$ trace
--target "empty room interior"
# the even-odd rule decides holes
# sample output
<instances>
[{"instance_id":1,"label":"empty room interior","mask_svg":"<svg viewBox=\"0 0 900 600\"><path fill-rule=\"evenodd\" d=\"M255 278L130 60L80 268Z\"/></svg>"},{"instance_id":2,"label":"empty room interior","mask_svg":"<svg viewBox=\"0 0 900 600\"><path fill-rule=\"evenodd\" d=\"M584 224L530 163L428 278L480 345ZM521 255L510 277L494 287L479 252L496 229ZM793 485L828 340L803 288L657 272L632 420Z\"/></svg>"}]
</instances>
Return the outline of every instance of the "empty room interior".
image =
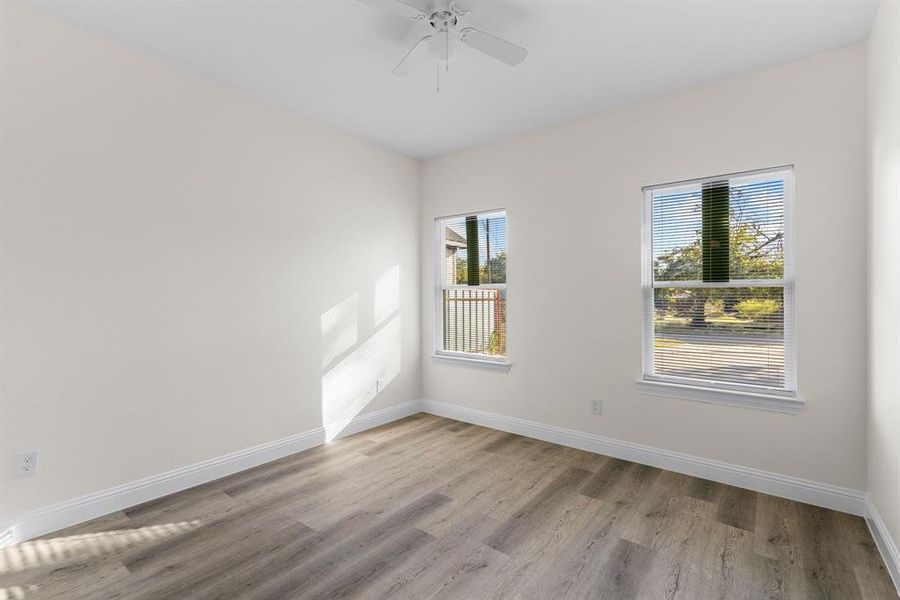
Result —
<instances>
[{"instance_id":1,"label":"empty room interior","mask_svg":"<svg viewBox=\"0 0 900 600\"><path fill-rule=\"evenodd\" d=\"M0 600L64 599L847 600L897 599L900 586L900 0L0 0Z\"/></svg>"}]
</instances>

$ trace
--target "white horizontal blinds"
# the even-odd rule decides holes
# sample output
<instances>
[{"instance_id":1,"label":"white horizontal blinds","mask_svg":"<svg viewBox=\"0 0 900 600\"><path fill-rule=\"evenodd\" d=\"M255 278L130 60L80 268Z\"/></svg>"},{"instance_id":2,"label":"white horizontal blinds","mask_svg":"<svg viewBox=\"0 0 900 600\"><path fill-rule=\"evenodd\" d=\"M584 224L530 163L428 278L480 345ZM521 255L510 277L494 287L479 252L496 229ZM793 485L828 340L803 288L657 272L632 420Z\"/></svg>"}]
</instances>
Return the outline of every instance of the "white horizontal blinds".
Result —
<instances>
[{"instance_id":1,"label":"white horizontal blinds","mask_svg":"<svg viewBox=\"0 0 900 600\"><path fill-rule=\"evenodd\" d=\"M702 199L700 185L690 187L673 190L657 190L653 192L652 209L653 262L654 281L702 281Z\"/></svg>"},{"instance_id":2,"label":"white horizontal blinds","mask_svg":"<svg viewBox=\"0 0 900 600\"><path fill-rule=\"evenodd\" d=\"M786 314L792 298L785 296L785 172L774 172L750 177L733 177L656 189L651 192L652 262L652 306L647 307L647 318L652 320L652 376L692 383L756 386L784 390L788 382L790 351L786 351Z\"/></svg>"},{"instance_id":3,"label":"white horizontal blinds","mask_svg":"<svg viewBox=\"0 0 900 600\"><path fill-rule=\"evenodd\" d=\"M656 375L725 383L746 384L783 389L785 382L784 304L782 288L736 288L654 288L654 369Z\"/></svg>"},{"instance_id":4,"label":"white horizontal blinds","mask_svg":"<svg viewBox=\"0 0 900 600\"><path fill-rule=\"evenodd\" d=\"M442 268L439 307L442 334L441 349L445 351L502 357L506 355L506 303L507 225L505 212L458 216L439 220L440 252Z\"/></svg>"},{"instance_id":5,"label":"white horizontal blinds","mask_svg":"<svg viewBox=\"0 0 900 600\"><path fill-rule=\"evenodd\" d=\"M478 219L480 282L486 284L506 284L507 236L507 227L505 213L491 215L485 215Z\"/></svg>"},{"instance_id":6,"label":"white horizontal blinds","mask_svg":"<svg viewBox=\"0 0 900 600\"><path fill-rule=\"evenodd\" d=\"M444 220L441 224L444 240L444 285L467 285L467 262L468 258L467 247L467 234L465 217Z\"/></svg>"},{"instance_id":7,"label":"white horizontal blinds","mask_svg":"<svg viewBox=\"0 0 900 600\"><path fill-rule=\"evenodd\" d=\"M730 186L731 235L732 245L730 260L730 280L783 280L785 259L784 245L785 225L784 211L785 207L785 183L783 177L743 183L735 182Z\"/></svg>"}]
</instances>

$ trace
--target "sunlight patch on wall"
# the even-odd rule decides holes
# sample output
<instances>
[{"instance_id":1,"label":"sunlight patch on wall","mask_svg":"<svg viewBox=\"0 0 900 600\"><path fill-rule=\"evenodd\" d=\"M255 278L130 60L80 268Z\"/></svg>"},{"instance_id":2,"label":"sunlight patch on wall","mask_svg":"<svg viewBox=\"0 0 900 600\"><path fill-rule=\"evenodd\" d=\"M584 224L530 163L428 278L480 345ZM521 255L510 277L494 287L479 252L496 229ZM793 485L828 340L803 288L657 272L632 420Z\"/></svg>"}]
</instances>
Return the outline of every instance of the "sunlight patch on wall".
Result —
<instances>
[{"instance_id":1,"label":"sunlight patch on wall","mask_svg":"<svg viewBox=\"0 0 900 600\"><path fill-rule=\"evenodd\" d=\"M374 321L376 326L380 324L394 314L399 311L400 305L400 268L398 264L380 276L375 285L374 302Z\"/></svg>"},{"instance_id":2,"label":"sunlight patch on wall","mask_svg":"<svg viewBox=\"0 0 900 600\"><path fill-rule=\"evenodd\" d=\"M401 318L398 313L370 338L323 376L322 381L322 417L326 432L326 441L332 441L367 404L399 374L401 369Z\"/></svg>"},{"instance_id":3,"label":"sunlight patch on wall","mask_svg":"<svg viewBox=\"0 0 900 600\"><path fill-rule=\"evenodd\" d=\"M345 299L321 315L320 321L322 340L322 369L326 368L334 359L354 346L358 340L358 295L354 294Z\"/></svg>"}]
</instances>

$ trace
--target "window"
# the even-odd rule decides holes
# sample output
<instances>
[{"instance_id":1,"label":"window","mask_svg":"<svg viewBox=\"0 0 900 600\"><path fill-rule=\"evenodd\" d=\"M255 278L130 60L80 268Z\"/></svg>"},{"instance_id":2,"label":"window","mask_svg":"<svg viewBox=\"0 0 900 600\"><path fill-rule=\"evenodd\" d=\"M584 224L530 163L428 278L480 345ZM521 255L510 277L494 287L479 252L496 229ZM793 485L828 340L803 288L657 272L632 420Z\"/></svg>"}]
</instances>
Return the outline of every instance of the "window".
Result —
<instances>
[{"instance_id":1,"label":"window","mask_svg":"<svg viewBox=\"0 0 900 600\"><path fill-rule=\"evenodd\" d=\"M496 211L443 218L436 220L437 291L436 295L436 354L504 363L506 358L506 319L507 223L505 211Z\"/></svg>"},{"instance_id":2,"label":"window","mask_svg":"<svg viewBox=\"0 0 900 600\"><path fill-rule=\"evenodd\" d=\"M789 397L795 393L793 314L794 287L791 236L792 168L788 167L644 188L645 203L643 277L644 309L644 381Z\"/></svg>"}]
</instances>

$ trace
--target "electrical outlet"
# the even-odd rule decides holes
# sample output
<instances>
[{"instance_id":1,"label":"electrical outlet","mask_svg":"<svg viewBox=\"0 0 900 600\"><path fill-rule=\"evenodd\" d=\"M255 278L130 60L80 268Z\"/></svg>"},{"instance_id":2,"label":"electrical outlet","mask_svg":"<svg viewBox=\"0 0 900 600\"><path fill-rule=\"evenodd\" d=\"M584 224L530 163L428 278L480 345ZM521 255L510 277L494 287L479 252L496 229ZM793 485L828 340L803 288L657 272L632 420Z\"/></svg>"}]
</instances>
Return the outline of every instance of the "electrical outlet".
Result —
<instances>
[{"instance_id":1,"label":"electrical outlet","mask_svg":"<svg viewBox=\"0 0 900 600\"><path fill-rule=\"evenodd\" d=\"M21 477L30 476L36 474L38 469L38 451L28 451L30 452L19 453L15 455L16 476Z\"/></svg>"},{"instance_id":2,"label":"electrical outlet","mask_svg":"<svg viewBox=\"0 0 900 600\"><path fill-rule=\"evenodd\" d=\"M378 394L382 392L384 388L383 380L379 379L377 380L376 381L376 394Z\"/></svg>"},{"instance_id":3,"label":"electrical outlet","mask_svg":"<svg viewBox=\"0 0 900 600\"><path fill-rule=\"evenodd\" d=\"M591 414L597 415L601 414L602 410L602 404L600 399L593 399L591 403Z\"/></svg>"}]
</instances>

